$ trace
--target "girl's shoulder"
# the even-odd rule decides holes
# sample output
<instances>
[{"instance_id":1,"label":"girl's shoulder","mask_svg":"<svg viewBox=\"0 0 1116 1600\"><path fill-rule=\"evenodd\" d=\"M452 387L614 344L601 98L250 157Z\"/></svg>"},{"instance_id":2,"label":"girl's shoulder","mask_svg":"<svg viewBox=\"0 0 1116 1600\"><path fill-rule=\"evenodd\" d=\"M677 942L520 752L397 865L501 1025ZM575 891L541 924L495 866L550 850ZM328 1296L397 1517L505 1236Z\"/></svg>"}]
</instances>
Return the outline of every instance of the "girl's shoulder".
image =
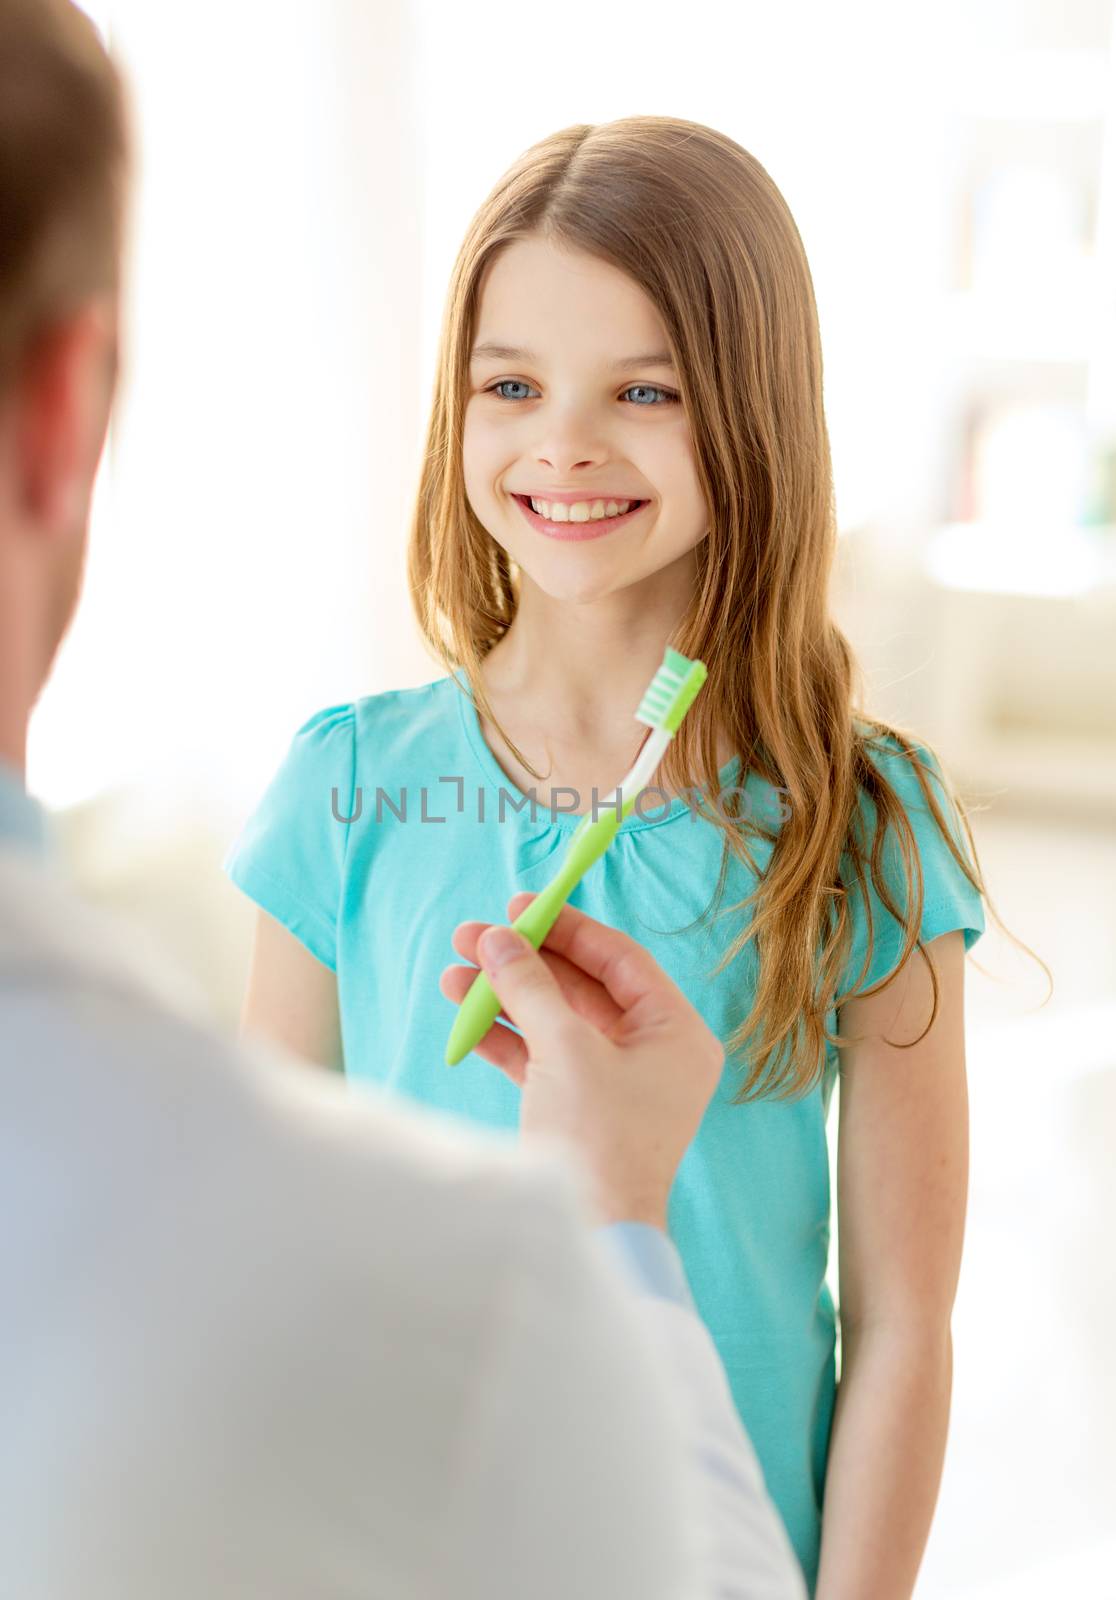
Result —
<instances>
[{"instance_id":1,"label":"girl's shoulder","mask_svg":"<svg viewBox=\"0 0 1116 1600\"><path fill-rule=\"evenodd\" d=\"M360 779L371 782L395 781L410 777L427 781L431 772L458 770L461 764L462 728L458 701L461 691L449 676L415 686L382 691L359 698L351 706L354 763Z\"/></svg>"},{"instance_id":2,"label":"girl's shoulder","mask_svg":"<svg viewBox=\"0 0 1116 1600\"><path fill-rule=\"evenodd\" d=\"M319 798L333 786L339 790L343 804L350 802L359 783L387 783L430 771L433 764L448 761L456 754L454 735L461 726L452 696L458 692L450 679L442 679L413 687L382 691L314 710L294 731L271 786L287 795L292 806L309 797Z\"/></svg>"},{"instance_id":3,"label":"girl's shoulder","mask_svg":"<svg viewBox=\"0 0 1116 1600\"><path fill-rule=\"evenodd\" d=\"M952 780L940 757L925 738L906 730L896 730L885 725L859 722L855 725L862 736L862 748L871 765L892 789L909 820L916 837L934 826L929 795L952 826L957 820L957 797ZM867 821L873 823L874 806L868 803L867 792L861 787L860 802Z\"/></svg>"},{"instance_id":4,"label":"girl's shoulder","mask_svg":"<svg viewBox=\"0 0 1116 1600\"><path fill-rule=\"evenodd\" d=\"M375 727L389 733L396 728L441 722L454 710L453 696L459 692L450 677L442 677L414 686L383 690L357 698L350 706L360 730Z\"/></svg>"},{"instance_id":5,"label":"girl's shoulder","mask_svg":"<svg viewBox=\"0 0 1116 1600\"><path fill-rule=\"evenodd\" d=\"M870 951L868 982L872 984L892 970L906 932L882 901L869 859L875 846L879 845L879 867L887 886L905 917L913 917L915 901L922 900L919 935L925 943L947 931L963 929L966 951L981 936L985 925L981 888L963 819L965 814L948 773L932 747L917 736L872 725L864 747L868 757L893 790L911 831L912 858L893 823L877 841L878 816L874 802L862 789L860 801L863 826L859 836L861 877L848 853L843 856L842 879L848 893L853 929L853 953L842 980L841 993L846 993L866 951ZM926 791L931 795L942 822L935 815Z\"/></svg>"},{"instance_id":6,"label":"girl's shoulder","mask_svg":"<svg viewBox=\"0 0 1116 1600\"><path fill-rule=\"evenodd\" d=\"M361 814L361 789L390 791L456 771L453 735L461 720L451 697L458 689L446 679L411 688L385 691L317 709L298 726L263 793L225 857L224 870L254 901L298 935L315 956L333 969L335 965L338 908L352 830L349 825Z\"/></svg>"}]
</instances>

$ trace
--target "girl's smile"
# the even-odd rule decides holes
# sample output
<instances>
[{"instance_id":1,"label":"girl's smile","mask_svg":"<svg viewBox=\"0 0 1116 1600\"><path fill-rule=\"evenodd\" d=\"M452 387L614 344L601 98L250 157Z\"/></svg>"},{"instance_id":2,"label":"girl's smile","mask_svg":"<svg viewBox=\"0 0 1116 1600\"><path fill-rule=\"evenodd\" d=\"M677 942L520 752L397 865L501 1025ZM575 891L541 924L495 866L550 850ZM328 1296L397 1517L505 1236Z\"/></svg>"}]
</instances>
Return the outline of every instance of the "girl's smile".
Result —
<instances>
[{"instance_id":1,"label":"girl's smile","mask_svg":"<svg viewBox=\"0 0 1116 1600\"><path fill-rule=\"evenodd\" d=\"M512 498L516 501L529 524L545 536L556 540L582 542L599 538L624 526L645 509L649 501L634 502L626 511L612 516L598 516L554 521L540 515L532 508L529 496L513 494ZM581 503L591 505L595 514L601 503L599 498L595 501L588 499Z\"/></svg>"}]
</instances>

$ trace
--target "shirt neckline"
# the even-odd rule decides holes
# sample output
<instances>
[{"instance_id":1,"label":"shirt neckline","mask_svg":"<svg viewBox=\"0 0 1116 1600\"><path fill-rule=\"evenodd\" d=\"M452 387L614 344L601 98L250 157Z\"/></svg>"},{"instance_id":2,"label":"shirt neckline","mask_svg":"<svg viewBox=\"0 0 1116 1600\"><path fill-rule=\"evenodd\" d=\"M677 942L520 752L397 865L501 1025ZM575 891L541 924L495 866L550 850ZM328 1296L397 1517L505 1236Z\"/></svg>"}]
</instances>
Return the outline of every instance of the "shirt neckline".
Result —
<instances>
[{"instance_id":1,"label":"shirt neckline","mask_svg":"<svg viewBox=\"0 0 1116 1600\"><path fill-rule=\"evenodd\" d=\"M512 814L526 817L539 826L571 833L581 822L584 816L560 812L552 815L550 806L539 801L532 812L529 798L501 768L483 735L475 702L464 676L454 672L445 679L452 693L455 687L459 714L464 735L482 772L490 784L507 792L510 798L526 802L526 809ZM690 814L691 808L680 796L672 796L668 810L663 811L664 799L660 797L644 806L650 815L640 816L634 811L624 818L617 832L622 833L662 826ZM734 756L719 772L719 784L722 792L731 786L739 767L739 756ZM606 797L602 792L598 802L598 816L607 814L601 804Z\"/></svg>"}]
</instances>

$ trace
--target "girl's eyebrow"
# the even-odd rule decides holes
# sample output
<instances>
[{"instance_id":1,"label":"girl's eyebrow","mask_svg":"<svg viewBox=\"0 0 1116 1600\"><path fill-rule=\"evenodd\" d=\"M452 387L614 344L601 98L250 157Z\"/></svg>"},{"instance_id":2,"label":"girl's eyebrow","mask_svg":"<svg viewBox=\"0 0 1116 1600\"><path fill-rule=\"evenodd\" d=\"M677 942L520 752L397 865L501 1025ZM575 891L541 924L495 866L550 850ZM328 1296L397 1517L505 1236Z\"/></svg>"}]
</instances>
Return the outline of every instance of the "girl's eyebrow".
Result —
<instances>
[{"instance_id":1,"label":"girl's eyebrow","mask_svg":"<svg viewBox=\"0 0 1116 1600\"><path fill-rule=\"evenodd\" d=\"M534 362L539 359L534 353L524 349L486 341L473 347L470 360L485 358ZM670 354L665 352L654 352L619 359L610 364L610 370L618 371L638 367L656 366L674 368L674 363Z\"/></svg>"}]
</instances>

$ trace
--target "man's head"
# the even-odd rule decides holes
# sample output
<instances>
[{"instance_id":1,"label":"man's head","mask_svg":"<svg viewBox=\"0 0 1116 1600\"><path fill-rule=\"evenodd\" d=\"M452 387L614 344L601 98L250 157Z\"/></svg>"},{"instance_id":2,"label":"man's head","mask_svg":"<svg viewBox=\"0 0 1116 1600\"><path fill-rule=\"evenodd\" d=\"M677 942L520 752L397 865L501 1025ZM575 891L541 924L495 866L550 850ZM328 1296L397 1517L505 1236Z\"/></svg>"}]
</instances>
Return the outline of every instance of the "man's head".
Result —
<instances>
[{"instance_id":1,"label":"man's head","mask_svg":"<svg viewBox=\"0 0 1116 1600\"><path fill-rule=\"evenodd\" d=\"M117 318L127 162L126 120L121 84L90 20L68 0L0 0L0 756L24 770L27 721L72 616L80 591L93 482L104 441L116 376Z\"/></svg>"}]
</instances>

